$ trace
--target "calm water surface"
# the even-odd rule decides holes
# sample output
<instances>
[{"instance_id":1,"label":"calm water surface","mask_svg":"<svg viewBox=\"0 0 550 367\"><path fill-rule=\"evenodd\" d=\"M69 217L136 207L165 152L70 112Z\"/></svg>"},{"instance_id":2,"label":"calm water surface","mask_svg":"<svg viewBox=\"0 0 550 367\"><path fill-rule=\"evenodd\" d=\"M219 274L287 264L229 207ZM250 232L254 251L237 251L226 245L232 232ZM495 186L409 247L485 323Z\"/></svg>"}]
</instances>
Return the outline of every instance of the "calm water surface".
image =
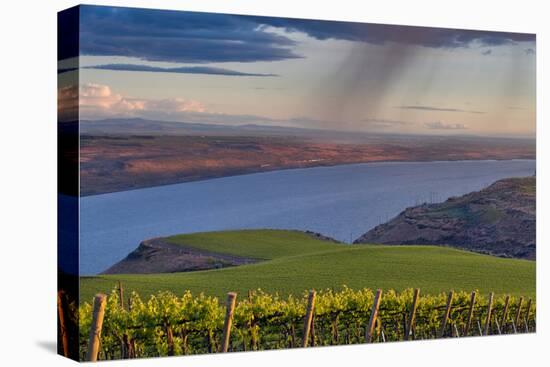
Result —
<instances>
[{"instance_id":1,"label":"calm water surface","mask_svg":"<svg viewBox=\"0 0 550 367\"><path fill-rule=\"evenodd\" d=\"M371 163L276 171L186 183L85 197L80 202L81 233L80 264L81 274L93 274L103 271L135 249L141 241L148 238L189 232L252 228L271 228L312 230L343 241L350 242L375 226L390 219L407 207L426 202L440 202L450 197L478 190L501 178L509 177L530 176L535 172L535 160L500 161L416 162L410 163Z\"/></svg>"}]
</instances>

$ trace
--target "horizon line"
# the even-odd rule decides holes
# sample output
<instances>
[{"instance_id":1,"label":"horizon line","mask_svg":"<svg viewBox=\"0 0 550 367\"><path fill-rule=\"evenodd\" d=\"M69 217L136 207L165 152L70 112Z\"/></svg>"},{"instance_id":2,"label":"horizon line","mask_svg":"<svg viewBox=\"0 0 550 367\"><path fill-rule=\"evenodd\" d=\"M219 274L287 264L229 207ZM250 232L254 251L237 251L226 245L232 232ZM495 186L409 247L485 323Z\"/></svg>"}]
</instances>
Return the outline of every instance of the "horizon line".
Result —
<instances>
[{"instance_id":1,"label":"horizon line","mask_svg":"<svg viewBox=\"0 0 550 367\"><path fill-rule=\"evenodd\" d=\"M231 128L256 127L263 128L269 128L292 129L324 132L347 133L373 134L380 135L394 135L428 137L460 137L483 138L496 138L520 140L536 140L536 133L523 135L511 134L486 135L482 134L440 134L418 133L394 132L355 130L336 130L332 128L293 126L289 126L270 124L247 123L235 124L207 122L194 122L175 120L150 119L141 117L109 117L107 118L98 118L94 119L88 118L78 119L79 122L87 121L88 122L93 122L115 120L141 120L147 122L170 123L176 123L184 125L194 125L211 126ZM74 121L66 121L69 122L76 122Z\"/></svg>"}]
</instances>

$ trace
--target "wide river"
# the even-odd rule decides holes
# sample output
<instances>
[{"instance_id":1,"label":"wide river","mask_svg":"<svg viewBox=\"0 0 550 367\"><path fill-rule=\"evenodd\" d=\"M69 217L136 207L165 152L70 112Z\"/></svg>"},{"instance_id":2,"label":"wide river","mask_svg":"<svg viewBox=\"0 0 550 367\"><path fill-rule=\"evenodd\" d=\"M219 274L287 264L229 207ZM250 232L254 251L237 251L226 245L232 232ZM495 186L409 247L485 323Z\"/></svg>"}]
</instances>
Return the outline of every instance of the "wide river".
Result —
<instances>
[{"instance_id":1,"label":"wide river","mask_svg":"<svg viewBox=\"0 0 550 367\"><path fill-rule=\"evenodd\" d=\"M80 201L80 264L81 274L97 274L120 260L137 247L142 240L154 237L193 232L250 228L273 228L311 230L349 243L375 226L394 217L407 207L426 202L441 202L450 197L478 190L501 178L534 175L536 165L534 160L510 160L504 161L407 162L371 163L275 171L222 178L84 197Z\"/></svg>"}]
</instances>

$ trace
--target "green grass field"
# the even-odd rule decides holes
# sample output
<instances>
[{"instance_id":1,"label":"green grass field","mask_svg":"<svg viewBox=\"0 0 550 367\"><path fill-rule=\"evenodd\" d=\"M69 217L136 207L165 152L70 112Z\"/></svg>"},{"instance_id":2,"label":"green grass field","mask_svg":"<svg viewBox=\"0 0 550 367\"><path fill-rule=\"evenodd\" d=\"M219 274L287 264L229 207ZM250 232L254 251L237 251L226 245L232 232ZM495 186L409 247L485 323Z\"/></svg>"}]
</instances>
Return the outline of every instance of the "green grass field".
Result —
<instances>
[{"instance_id":1,"label":"green grass field","mask_svg":"<svg viewBox=\"0 0 550 367\"><path fill-rule=\"evenodd\" d=\"M269 230L242 230L239 231L206 232L173 236L168 238L168 242L184 245L219 253L224 253L239 256L268 260L285 257L315 253L331 250L343 249L343 245L326 241L320 241L303 232L297 231Z\"/></svg>"},{"instance_id":2,"label":"green grass field","mask_svg":"<svg viewBox=\"0 0 550 367\"><path fill-rule=\"evenodd\" d=\"M171 237L171 242L208 250L255 258L264 260L254 264L214 270L180 273L137 275L106 275L81 278L81 302L90 302L96 292L110 292L120 279L126 292L135 290L143 297L163 290L181 294L186 290L222 297L230 290L243 296L250 289L261 289L270 292L277 292L282 295L301 294L307 289L341 288L345 285L355 289L367 287L399 290L420 287L423 294L434 294L450 290L478 290L484 293L508 294L535 297L535 262L526 260L506 259L435 246L408 246L346 245L317 240L301 232L270 230L250 230L191 234Z\"/></svg>"}]
</instances>

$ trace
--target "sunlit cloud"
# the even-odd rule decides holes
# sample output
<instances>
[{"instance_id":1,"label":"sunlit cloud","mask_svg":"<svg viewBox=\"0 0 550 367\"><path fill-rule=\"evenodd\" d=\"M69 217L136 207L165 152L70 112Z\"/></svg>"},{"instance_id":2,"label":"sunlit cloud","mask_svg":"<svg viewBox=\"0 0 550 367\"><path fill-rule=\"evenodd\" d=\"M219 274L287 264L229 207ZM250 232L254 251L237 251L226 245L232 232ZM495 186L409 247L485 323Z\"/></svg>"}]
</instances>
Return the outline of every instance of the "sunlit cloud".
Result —
<instances>
[{"instance_id":1,"label":"sunlit cloud","mask_svg":"<svg viewBox=\"0 0 550 367\"><path fill-rule=\"evenodd\" d=\"M80 85L78 89L74 86L67 87L59 89L59 106L63 107L76 104L75 99L78 99L78 105L80 109L80 113L83 118L97 118L131 116L139 116L146 113L153 113L157 112L170 113L192 112L197 113L202 113L206 111L205 106L200 102L195 100L180 98L152 99L134 98L122 95L113 91L110 86L101 84L87 83Z\"/></svg>"},{"instance_id":2,"label":"sunlit cloud","mask_svg":"<svg viewBox=\"0 0 550 367\"><path fill-rule=\"evenodd\" d=\"M79 108L78 104L79 98L78 91L78 87L75 85L70 85L58 89L58 102L57 106L58 110L58 117L59 121L67 121L76 120L78 117Z\"/></svg>"}]
</instances>

